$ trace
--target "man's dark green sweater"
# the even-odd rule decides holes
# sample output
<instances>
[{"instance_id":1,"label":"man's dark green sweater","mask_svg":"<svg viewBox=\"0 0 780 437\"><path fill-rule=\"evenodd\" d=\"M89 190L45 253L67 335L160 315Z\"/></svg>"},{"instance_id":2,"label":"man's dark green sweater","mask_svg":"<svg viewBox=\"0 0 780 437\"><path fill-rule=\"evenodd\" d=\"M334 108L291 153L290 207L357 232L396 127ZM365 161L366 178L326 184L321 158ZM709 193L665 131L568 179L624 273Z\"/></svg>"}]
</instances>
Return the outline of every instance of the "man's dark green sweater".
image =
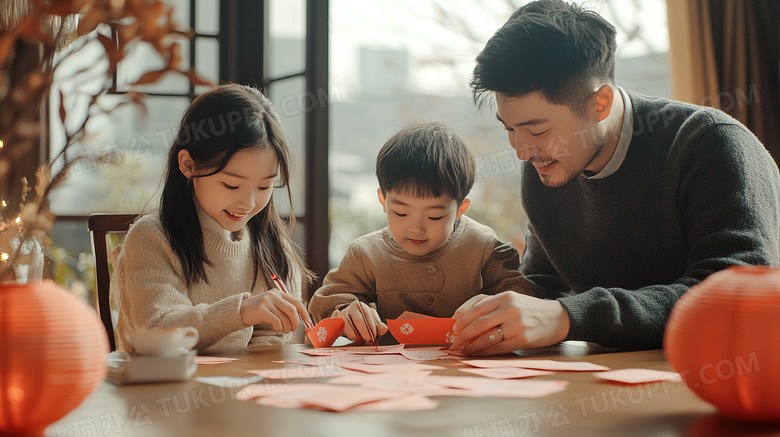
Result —
<instances>
[{"instance_id":1,"label":"man's dark green sweater","mask_svg":"<svg viewBox=\"0 0 780 437\"><path fill-rule=\"evenodd\" d=\"M633 108L633 135L624 161L616 172L602 179L577 178L566 186L554 188L544 186L531 164L523 163L522 200L531 225L520 271L539 288L538 297L558 298L570 315L571 324L568 339L594 342L604 346L631 349L661 348L667 319L674 304L684 292L714 272L736 264L780 266L779 242L780 214L778 203L780 183L777 166L761 143L741 124L721 111L629 92Z\"/></svg>"}]
</instances>

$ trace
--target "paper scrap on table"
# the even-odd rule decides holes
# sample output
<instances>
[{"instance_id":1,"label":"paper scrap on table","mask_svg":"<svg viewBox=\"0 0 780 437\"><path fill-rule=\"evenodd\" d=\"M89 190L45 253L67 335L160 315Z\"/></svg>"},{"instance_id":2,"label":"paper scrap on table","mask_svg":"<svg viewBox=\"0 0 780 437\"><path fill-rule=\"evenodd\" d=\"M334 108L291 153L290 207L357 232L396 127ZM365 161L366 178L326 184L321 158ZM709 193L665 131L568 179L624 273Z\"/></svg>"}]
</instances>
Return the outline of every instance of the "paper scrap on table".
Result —
<instances>
[{"instance_id":1,"label":"paper scrap on table","mask_svg":"<svg viewBox=\"0 0 780 437\"><path fill-rule=\"evenodd\" d=\"M487 395L482 392L465 389L453 388L446 387L442 387L436 390L426 390L424 394L427 396L436 397L486 397ZM498 397L503 397L501 396L495 396Z\"/></svg>"},{"instance_id":2,"label":"paper scrap on table","mask_svg":"<svg viewBox=\"0 0 780 437\"><path fill-rule=\"evenodd\" d=\"M376 349L372 346L351 346L327 348L316 348L301 350L297 350L297 352L311 356L327 356L338 355L342 356L361 355L373 355L400 354L403 350L405 345L391 345L389 346L378 346Z\"/></svg>"},{"instance_id":3,"label":"paper scrap on table","mask_svg":"<svg viewBox=\"0 0 780 437\"><path fill-rule=\"evenodd\" d=\"M594 376L607 380L628 384L638 384L664 381L681 382L682 380L681 375L675 372L646 369L632 368L628 368L598 373Z\"/></svg>"},{"instance_id":4,"label":"paper scrap on table","mask_svg":"<svg viewBox=\"0 0 780 437\"><path fill-rule=\"evenodd\" d=\"M247 372L264 377L265 379L278 381L285 380L309 379L313 378L343 376L349 374L356 373L337 365L332 365L328 366L291 366L280 368L256 370L250 370Z\"/></svg>"},{"instance_id":5,"label":"paper scrap on table","mask_svg":"<svg viewBox=\"0 0 780 437\"><path fill-rule=\"evenodd\" d=\"M411 360L428 360L451 359L456 359L456 357L448 353L447 350L440 347L417 347L413 348L407 348L401 351L401 355Z\"/></svg>"},{"instance_id":6,"label":"paper scrap on table","mask_svg":"<svg viewBox=\"0 0 780 437\"><path fill-rule=\"evenodd\" d=\"M345 376L365 373L348 369L332 363L325 366L290 366L276 369L256 370L251 370L247 372L262 376L266 379L275 381L317 378L327 378Z\"/></svg>"},{"instance_id":7,"label":"paper scrap on table","mask_svg":"<svg viewBox=\"0 0 780 437\"><path fill-rule=\"evenodd\" d=\"M262 381L263 377L258 375L255 375L246 377L222 376L200 377L195 378L196 381L226 388L239 388L244 386Z\"/></svg>"},{"instance_id":8,"label":"paper scrap on table","mask_svg":"<svg viewBox=\"0 0 780 437\"><path fill-rule=\"evenodd\" d=\"M348 411L400 411L423 410L435 409L440 403L423 395L415 394L411 395L401 396L358 405Z\"/></svg>"},{"instance_id":9,"label":"paper scrap on table","mask_svg":"<svg viewBox=\"0 0 780 437\"><path fill-rule=\"evenodd\" d=\"M376 350L373 346L350 346L342 348L342 352L339 354L356 355L375 355L396 354L400 354L404 349L404 345L377 346Z\"/></svg>"},{"instance_id":10,"label":"paper scrap on table","mask_svg":"<svg viewBox=\"0 0 780 437\"><path fill-rule=\"evenodd\" d=\"M343 350L336 348L321 348L319 349L314 349L298 350L297 352L311 356L327 356L338 355Z\"/></svg>"},{"instance_id":11,"label":"paper scrap on table","mask_svg":"<svg viewBox=\"0 0 780 437\"><path fill-rule=\"evenodd\" d=\"M194 359L195 363L200 365L223 364L238 360L238 358L221 357L211 356L195 356Z\"/></svg>"},{"instance_id":12,"label":"paper scrap on table","mask_svg":"<svg viewBox=\"0 0 780 437\"><path fill-rule=\"evenodd\" d=\"M398 380L385 379L381 380L374 380L361 384L364 389L375 390L380 390L397 391L412 394L428 395L444 388L436 383L428 382L425 379L413 381L405 380Z\"/></svg>"},{"instance_id":13,"label":"paper scrap on table","mask_svg":"<svg viewBox=\"0 0 780 437\"><path fill-rule=\"evenodd\" d=\"M290 408L304 408L319 409L331 411L344 411L358 405L405 396L402 392L393 391L369 390L357 387L344 387L322 384L295 384L273 391L264 391L262 387L247 387L237 398L244 400L256 399L258 404Z\"/></svg>"},{"instance_id":14,"label":"paper scrap on table","mask_svg":"<svg viewBox=\"0 0 780 437\"><path fill-rule=\"evenodd\" d=\"M574 362L547 360L508 359L496 359L494 360L464 360L461 362L475 367L486 368L492 368L513 367L531 369L557 371L596 372L611 370L607 367L587 362Z\"/></svg>"},{"instance_id":15,"label":"paper scrap on table","mask_svg":"<svg viewBox=\"0 0 780 437\"><path fill-rule=\"evenodd\" d=\"M531 381L527 380L496 380L483 378L473 377L430 376L425 381L441 385L446 387L464 390L483 396L524 398L535 398L544 396L561 391L568 385L568 381L554 380Z\"/></svg>"},{"instance_id":16,"label":"paper scrap on table","mask_svg":"<svg viewBox=\"0 0 780 437\"><path fill-rule=\"evenodd\" d=\"M417 363L398 364L390 365L375 365L359 363L343 363L339 365L345 369L353 370L368 373L380 373L404 371L425 370L440 370L444 369L443 367Z\"/></svg>"},{"instance_id":17,"label":"paper scrap on table","mask_svg":"<svg viewBox=\"0 0 780 437\"><path fill-rule=\"evenodd\" d=\"M379 401L396 397L402 394L399 392L384 390L366 390L362 388L346 387L335 389L331 385L327 392L327 396L319 396L313 399L307 399L305 404L317 407L321 407L333 411L343 411L358 405L365 404L369 402Z\"/></svg>"},{"instance_id":18,"label":"paper scrap on table","mask_svg":"<svg viewBox=\"0 0 780 437\"><path fill-rule=\"evenodd\" d=\"M305 397L304 404L308 406L320 407L332 411L343 411L358 405L376 401L388 399L399 396L400 392L391 391L369 390L361 388L330 386L325 385L326 389L320 396L310 397Z\"/></svg>"},{"instance_id":19,"label":"paper scrap on table","mask_svg":"<svg viewBox=\"0 0 780 437\"><path fill-rule=\"evenodd\" d=\"M458 369L459 371L474 374L485 377L495 379L519 379L552 374L555 372L540 370L508 367L506 368L466 368Z\"/></svg>"},{"instance_id":20,"label":"paper scrap on table","mask_svg":"<svg viewBox=\"0 0 780 437\"><path fill-rule=\"evenodd\" d=\"M456 320L452 318L438 318L412 312L406 311L395 319L387 319L387 325L390 333L400 344L452 344L452 327Z\"/></svg>"},{"instance_id":21,"label":"paper scrap on table","mask_svg":"<svg viewBox=\"0 0 780 437\"><path fill-rule=\"evenodd\" d=\"M271 396L282 397L286 396L290 393L304 393L321 392L323 384L308 383L290 384L291 385L279 384L255 383L243 387L235 394L235 398L239 400L251 400L259 398Z\"/></svg>"},{"instance_id":22,"label":"paper scrap on table","mask_svg":"<svg viewBox=\"0 0 780 437\"><path fill-rule=\"evenodd\" d=\"M344 356L336 354L338 355L315 356L305 357L301 359L273 360L270 363L281 364L301 365L308 366L328 366L337 365L342 362L364 362L364 357L360 356Z\"/></svg>"},{"instance_id":23,"label":"paper scrap on table","mask_svg":"<svg viewBox=\"0 0 780 437\"><path fill-rule=\"evenodd\" d=\"M403 356L399 355L367 355L362 358L362 360L365 364L376 365L386 365L405 364L409 364L410 360Z\"/></svg>"},{"instance_id":24,"label":"paper scrap on table","mask_svg":"<svg viewBox=\"0 0 780 437\"><path fill-rule=\"evenodd\" d=\"M405 372L392 372L376 374L368 374L360 372L354 372L353 374L337 377L328 381L328 383L333 384L366 385L364 384L386 381L390 381L395 382L400 381L406 383L416 383L432 374L432 370L413 370Z\"/></svg>"}]
</instances>

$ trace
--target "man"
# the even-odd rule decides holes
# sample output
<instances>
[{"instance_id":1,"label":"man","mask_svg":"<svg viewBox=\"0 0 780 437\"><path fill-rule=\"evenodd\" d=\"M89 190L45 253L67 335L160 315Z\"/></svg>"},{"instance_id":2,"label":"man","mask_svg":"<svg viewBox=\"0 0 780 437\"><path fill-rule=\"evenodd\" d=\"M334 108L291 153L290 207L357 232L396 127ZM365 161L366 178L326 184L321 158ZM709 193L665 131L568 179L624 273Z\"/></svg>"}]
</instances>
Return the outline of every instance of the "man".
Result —
<instances>
[{"instance_id":1,"label":"man","mask_svg":"<svg viewBox=\"0 0 780 437\"><path fill-rule=\"evenodd\" d=\"M480 105L494 97L498 116L522 165L522 201L530 223L521 271L536 287L536 297L507 292L494 296L475 296L457 310L453 348L468 354L497 354L523 348L546 346L565 340L581 340L624 349L661 348L666 319L679 296L714 272L737 264L780 265L778 191L780 183L777 166L759 141L740 123L718 110L637 94L617 87L614 82L615 28L596 13L559 0L540 0L519 8L488 42L477 58L471 85L475 100Z\"/></svg>"}]
</instances>

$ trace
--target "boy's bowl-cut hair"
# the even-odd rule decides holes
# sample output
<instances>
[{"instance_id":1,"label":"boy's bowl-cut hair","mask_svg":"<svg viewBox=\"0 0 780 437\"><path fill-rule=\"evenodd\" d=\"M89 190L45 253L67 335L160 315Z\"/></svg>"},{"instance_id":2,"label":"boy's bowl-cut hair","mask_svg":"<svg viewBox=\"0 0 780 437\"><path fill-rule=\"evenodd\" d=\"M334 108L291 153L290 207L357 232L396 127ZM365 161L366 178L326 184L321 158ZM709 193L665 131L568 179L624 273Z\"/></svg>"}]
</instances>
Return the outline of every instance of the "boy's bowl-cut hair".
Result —
<instances>
[{"instance_id":1,"label":"boy's bowl-cut hair","mask_svg":"<svg viewBox=\"0 0 780 437\"><path fill-rule=\"evenodd\" d=\"M399 131L386 142L377 156L376 173L380 188L385 196L388 191L393 191L423 198L438 197L445 194L454 199L460 205L466 197L474 184L476 172L476 161L474 156L458 136L445 126L439 123L423 123L409 126Z\"/></svg>"}]
</instances>

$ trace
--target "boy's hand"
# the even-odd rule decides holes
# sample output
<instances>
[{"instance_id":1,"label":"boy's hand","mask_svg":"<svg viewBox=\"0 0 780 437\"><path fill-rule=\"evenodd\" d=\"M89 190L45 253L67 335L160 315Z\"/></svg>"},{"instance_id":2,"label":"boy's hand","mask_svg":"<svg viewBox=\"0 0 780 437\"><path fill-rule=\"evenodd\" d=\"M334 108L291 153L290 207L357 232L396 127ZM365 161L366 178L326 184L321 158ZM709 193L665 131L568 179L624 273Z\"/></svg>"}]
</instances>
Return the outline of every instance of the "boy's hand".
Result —
<instances>
[{"instance_id":1,"label":"boy's hand","mask_svg":"<svg viewBox=\"0 0 780 437\"><path fill-rule=\"evenodd\" d=\"M370 338L369 329L375 339L388 331L388 327L382 322L380 317L376 311L369 306L355 299L349 306L337 311L333 316L344 319L345 325L343 332L346 337L353 341L366 341ZM365 323L358 305L362 305L363 312L365 313L367 321ZM358 332L356 333L351 324L353 323Z\"/></svg>"},{"instance_id":2,"label":"boy's hand","mask_svg":"<svg viewBox=\"0 0 780 437\"><path fill-rule=\"evenodd\" d=\"M248 298L242 301L240 309L240 314L243 322L247 325L254 325L260 323L270 323L274 331L279 331L286 333L296 330L298 326L299 316L307 322L311 322L308 312L302 302L288 294L275 289L268 291Z\"/></svg>"}]
</instances>

